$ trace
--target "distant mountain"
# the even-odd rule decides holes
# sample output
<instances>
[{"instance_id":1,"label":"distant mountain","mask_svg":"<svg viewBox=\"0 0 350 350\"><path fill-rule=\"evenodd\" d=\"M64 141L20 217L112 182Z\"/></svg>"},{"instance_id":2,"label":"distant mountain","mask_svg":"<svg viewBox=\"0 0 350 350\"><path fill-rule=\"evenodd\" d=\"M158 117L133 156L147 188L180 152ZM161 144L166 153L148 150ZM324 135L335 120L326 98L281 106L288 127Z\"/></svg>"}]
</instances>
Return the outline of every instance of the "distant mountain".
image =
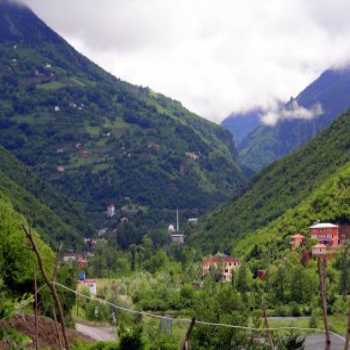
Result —
<instances>
[{"instance_id":1,"label":"distant mountain","mask_svg":"<svg viewBox=\"0 0 350 350\"><path fill-rule=\"evenodd\" d=\"M350 167L350 112L348 112L332 123L330 127L320 133L309 143L296 152L274 163L263 170L252 182L249 188L241 195L234 198L231 203L217 210L204 219L201 225L191 238L192 244L206 251L214 251L233 248L237 249L237 242L241 240L251 246L256 243L265 244L258 236L263 228L264 237L271 237L272 233L277 236L277 227L280 235L290 234L294 230L298 230L315 219L349 221L350 210L348 198L350 198L350 185L348 176ZM275 227L274 221L279 219Z\"/></svg>"},{"instance_id":2,"label":"distant mountain","mask_svg":"<svg viewBox=\"0 0 350 350\"><path fill-rule=\"evenodd\" d=\"M255 108L244 112L237 113L233 113L226 118L224 120L221 124L223 127L231 132L234 138L237 147L241 143L244 138L258 126L261 124L261 116L263 112L261 108Z\"/></svg>"},{"instance_id":3,"label":"distant mountain","mask_svg":"<svg viewBox=\"0 0 350 350\"><path fill-rule=\"evenodd\" d=\"M288 154L307 142L316 135L324 128L328 126L337 116L347 110L350 106L350 68L345 68L341 69L331 69L326 71L317 79L297 96L294 102L299 106L306 109L312 109L319 103L322 109L322 113L310 120L295 118L281 118L275 126L261 125L251 132L245 138L239 145L239 157L242 164L247 167L257 171L276 160Z\"/></svg>"},{"instance_id":4,"label":"distant mountain","mask_svg":"<svg viewBox=\"0 0 350 350\"><path fill-rule=\"evenodd\" d=\"M156 93L149 89L134 86L115 78L101 69L76 51L36 16L29 8L2 0L0 6L0 143L33 170L35 174L50 182L52 186L83 206L86 221L92 223L95 228L112 228L118 240L124 229L130 240L137 241L149 230L174 218L174 210L180 207L184 216L197 215L228 199L245 185L245 180L236 160L237 153L228 131L191 113L178 102ZM110 212L112 219L106 216L106 208L115 204L115 211Z\"/></svg>"}]
</instances>

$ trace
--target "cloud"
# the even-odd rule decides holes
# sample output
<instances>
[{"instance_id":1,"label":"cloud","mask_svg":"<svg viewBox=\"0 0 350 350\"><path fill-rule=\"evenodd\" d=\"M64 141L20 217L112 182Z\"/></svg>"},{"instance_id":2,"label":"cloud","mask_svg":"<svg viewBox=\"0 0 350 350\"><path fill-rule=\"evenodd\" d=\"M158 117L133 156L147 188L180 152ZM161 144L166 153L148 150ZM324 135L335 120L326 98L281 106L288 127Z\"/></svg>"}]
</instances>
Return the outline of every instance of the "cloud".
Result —
<instances>
[{"instance_id":1,"label":"cloud","mask_svg":"<svg viewBox=\"0 0 350 350\"><path fill-rule=\"evenodd\" d=\"M277 99L286 101L291 96L295 96L325 69L343 62L350 57L350 22L347 17L350 7L348 0L268 0L221 0L217 2L206 0L95 0L24 0L35 12L83 53L116 76L136 84L150 87L182 102L186 107L207 118L218 122L233 111L248 109L256 105L267 107Z\"/></svg>"},{"instance_id":2,"label":"cloud","mask_svg":"<svg viewBox=\"0 0 350 350\"><path fill-rule=\"evenodd\" d=\"M265 113L261 118L262 122L266 125L271 126L275 126L280 120L297 119L310 120L323 114L323 110L321 104L319 103L314 104L311 108L308 109L304 107L299 105L297 101L294 99L289 103L282 107L281 104L278 104L273 108Z\"/></svg>"}]
</instances>

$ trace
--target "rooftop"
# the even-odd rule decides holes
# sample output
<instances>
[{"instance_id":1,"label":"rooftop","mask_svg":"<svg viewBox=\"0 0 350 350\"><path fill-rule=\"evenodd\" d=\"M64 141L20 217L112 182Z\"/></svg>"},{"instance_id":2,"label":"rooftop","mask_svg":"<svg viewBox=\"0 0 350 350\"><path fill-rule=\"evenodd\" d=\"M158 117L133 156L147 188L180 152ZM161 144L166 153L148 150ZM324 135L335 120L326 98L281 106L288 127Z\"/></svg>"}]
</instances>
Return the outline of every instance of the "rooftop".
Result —
<instances>
[{"instance_id":1,"label":"rooftop","mask_svg":"<svg viewBox=\"0 0 350 350\"><path fill-rule=\"evenodd\" d=\"M331 228L338 228L338 225L337 225L330 223L318 223L316 224L315 224L311 226L310 225L310 229L314 229Z\"/></svg>"}]
</instances>

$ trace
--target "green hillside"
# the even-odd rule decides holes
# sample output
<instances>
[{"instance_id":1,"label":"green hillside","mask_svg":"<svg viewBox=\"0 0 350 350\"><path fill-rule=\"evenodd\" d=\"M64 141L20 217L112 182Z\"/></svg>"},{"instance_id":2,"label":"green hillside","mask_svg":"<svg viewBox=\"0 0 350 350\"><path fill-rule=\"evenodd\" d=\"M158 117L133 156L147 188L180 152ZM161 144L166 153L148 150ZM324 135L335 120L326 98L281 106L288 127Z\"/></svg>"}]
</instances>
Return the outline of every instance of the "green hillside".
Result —
<instances>
[{"instance_id":1,"label":"green hillside","mask_svg":"<svg viewBox=\"0 0 350 350\"><path fill-rule=\"evenodd\" d=\"M0 302L1 304L3 291L8 297L13 298L21 296L25 292L32 292L33 272L35 259L33 253L28 248L28 244L21 226L23 224L27 225L26 219L15 210L11 202L3 193L0 188L0 238L1 242L0 247ZM51 270L53 266L54 256L51 249L46 245L37 237L36 241L44 260L47 271ZM0 318L2 316L0 312Z\"/></svg>"},{"instance_id":2,"label":"green hillside","mask_svg":"<svg viewBox=\"0 0 350 350\"><path fill-rule=\"evenodd\" d=\"M263 251L269 251L270 257L275 258L282 257L285 250L290 250L290 235L301 232L307 235L309 226L317 220L324 222L349 223L350 219L350 161L345 166L341 167L334 175L330 175L327 179L304 200L294 208L288 210L280 217L264 227L258 230L253 234L248 235L240 239L233 247L236 254L249 256L256 247L261 246Z\"/></svg>"},{"instance_id":3,"label":"green hillside","mask_svg":"<svg viewBox=\"0 0 350 350\"><path fill-rule=\"evenodd\" d=\"M53 189L52 187L34 175L31 171L8 152L0 146L0 191L10 199L15 209L24 215L41 234L45 241L53 244L58 241L63 241L67 247L76 246L81 240L83 234L91 234L92 230L87 224L79 207Z\"/></svg>"},{"instance_id":4,"label":"green hillside","mask_svg":"<svg viewBox=\"0 0 350 350\"><path fill-rule=\"evenodd\" d=\"M264 170L258 177L254 179L249 189L242 195L236 198L228 205L221 208L207 217L198 230L191 238L194 244L199 245L206 250L231 249L236 240L250 234L274 221L288 210L294 208L309 196L350 161L350 114L346 113L335 121L332 125L299 151L273 164ZM310 210L310 215L314 214Z\"/></svg>"},{"instance_id":5,"label":"green hillside","mask_svg":"<svg viewBox=\"0 0 350 350\"><path fill-rule=\"evenodd\" d=\"M127 205L137 214L137 219L129 217L129 221L138 220L146 225L144 232L174 217L174 208L180 208L185 216L197 215L230 198L244 186L245 181L236 161L236 152L229 132L191 113L179 103L145 88L134 86L113 77L81 55L49 28L27 8L3 2L0 5L0 127L0 143L32 169L34 173L47 180L59 191L68 195L74 200L83 204L86 216L97 228L116 225L121 217L126 215L121 209ZM118 214L113 222L106 220L106 206L111 203L116 205Z\"/></svg>"}]
</instances>

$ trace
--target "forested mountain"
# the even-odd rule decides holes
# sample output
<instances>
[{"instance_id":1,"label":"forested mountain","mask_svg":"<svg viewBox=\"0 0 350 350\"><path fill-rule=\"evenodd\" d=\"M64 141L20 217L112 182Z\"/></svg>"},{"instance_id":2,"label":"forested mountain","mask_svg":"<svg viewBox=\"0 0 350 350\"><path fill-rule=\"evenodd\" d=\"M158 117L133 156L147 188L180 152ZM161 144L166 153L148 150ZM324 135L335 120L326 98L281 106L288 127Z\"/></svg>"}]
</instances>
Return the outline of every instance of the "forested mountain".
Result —
<instances>
[{"instance_id":1,"label":"forested mountain","mask_svg":"<svg viewBox=\"0 0 350 350\"><path fill-rule=\"evenodd\" d=\"M20 162L0 145L0 191L10 199L14 208L26 218L47 242L54 243L58 241L64 241L66 248L78 245L82 240L83 235L91 235L93 231L84 218L84 214L79 206L57 191L44 181L36 176L30 169Z\"/></svg>"},{"instance_id":2,"label":"forested mountain","mask_svg":"<svg viewBox=\"0 0 350 350\"><path fill-rule=\"evenodd\" d=\"M113 219L116 224L125 215L131 221L138 220L147 226L144 231L174 216L174 209L178 207L183 210L184 215L196 215L228 199L245 185L244 177L236 161L236 153L231 136L228 131L189 112L179 103L145 88L134 86L115 78L101 69L76 51L65 41L49 28L28 8L9 1L1 0L0 8L0 143L28 166L35 174L51 183L53 187L83 205L86 219L99 229L110 224L105 215L106 207L111 204L115 204L117 214ZM138 234L142 235L143 230L138 227Z\"/></svg>"},{"instance_id":3,"label":"forested mountain","mask_svg":"<svg viewBox=\"0 0 350 350\"><path fill-rule=\"evenodd\" d=\"M247 135L258 127L261 123L261 116L263 112L261 108L255 108L245 112L235 113L230 114L227 118L225 118L221 124L222 126L231 132L234 138L235 143L239 148L239 144L244 140Z\"/></svg>"},{"instance_id":4,"label":"forested mountain","mask_svg":"<svg viewBox=\"0 0 350 350\"><path fill-rule=\"evenodd\" d=\"M290 211L313 194L316 196L322 185L344 167L349 167L350 157L350 113L346 113L337 119L332 125L317 136L308 144L298 151L276 162L265 169L254 179L250 187L244 194L233 199L231 204L224 206L207 217L192 237L193 244L200 246L207 251L221 249L229 249L235 246L235 241L253 233L254 235L250 242L259 241L258 230L266 226L284 214L290 215ZM304 225L317 219L342 220L348 220L348 216L333 211L334 205L326 206L329 197L337 193L341 199L341 192L337 190L317 197L317 201L313 201L315 209L306 211L307 219L299 222L298 211L294 218L281 234L290 233L289 230L300 229L297 225ZM349 182L344 176L344 181L337 178L340 187ZM322 213L332 213L328 215L319 215ZM347 186L343 191L348 191ZM344 204L338 203L339 207Z\"/></svg>"},{"instance_id":5,"label":"forested mountain","mask_svg":"<svg viewBox=\"0 0 350 350\"><path fill-rule=\"evenodd\" d=\"M255 171L259 171L263 167L284 156L306 143L323 129L328 126L338 115L346 111L350 106L350 68L331 69L327 70L317 79L299 94L292 102L298 106L309 110L318 105L322 108L320 115L315 115L313 119L285 118L281 115L281 118L275 126L261 125L246 136L239 146L239 157L242 164ZM291 108L288 102L282 110ZM279 112L283 115L283 110Z\"/></svg>"}]
</instances>

